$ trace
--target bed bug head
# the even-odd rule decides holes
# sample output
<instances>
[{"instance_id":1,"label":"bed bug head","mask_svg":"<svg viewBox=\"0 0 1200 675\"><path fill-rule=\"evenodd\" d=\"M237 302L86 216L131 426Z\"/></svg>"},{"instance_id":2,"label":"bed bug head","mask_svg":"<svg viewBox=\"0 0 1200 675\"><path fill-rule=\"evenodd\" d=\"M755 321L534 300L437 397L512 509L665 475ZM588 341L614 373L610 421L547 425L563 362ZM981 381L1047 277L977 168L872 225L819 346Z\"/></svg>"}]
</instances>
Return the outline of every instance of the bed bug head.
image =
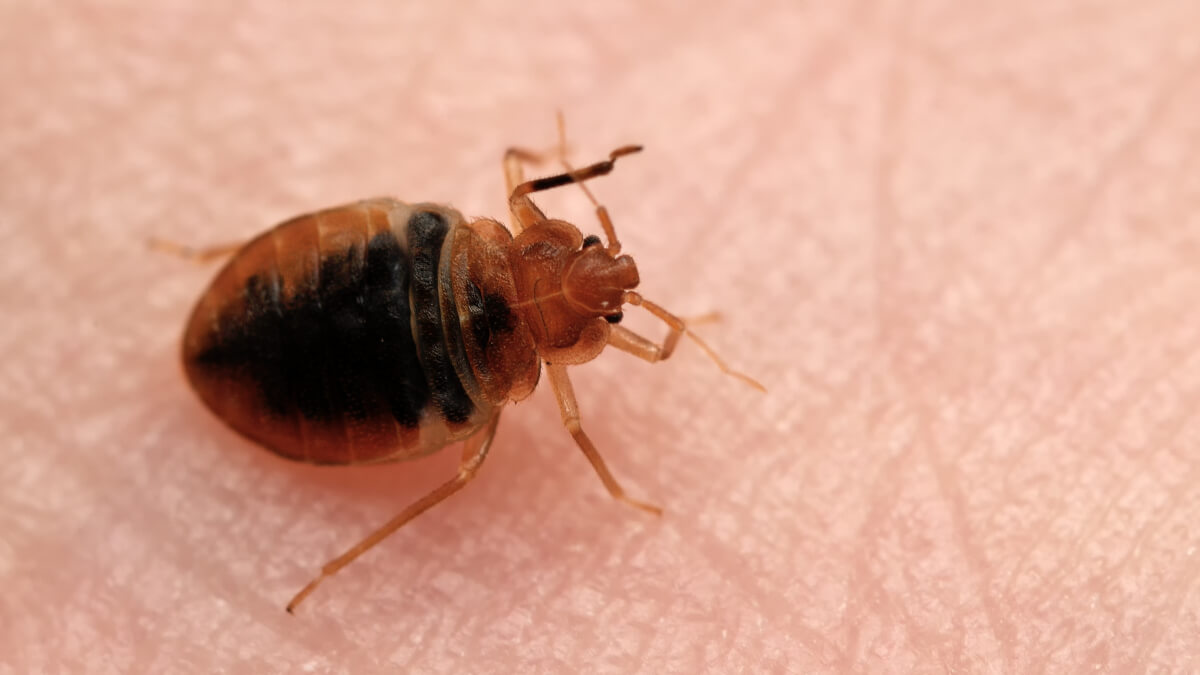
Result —
<instances>
[{"instance_id":1,"label":"bed bug head","mask_svg":"<svg viewBox=\"0 0 1200 675\"><path fill-rule=\"evenodd\" d=\"M637 268L631 256L615 254L595 237L584 238L577 227L567 222L554 219L544 219L531 224L513 242L510 252L510 265L519 300L515 306L524 316L540 352L553 362L580 363L595 357L605 345L611 323L620 321L622 308L630 291L640 281Z\"/></svg>"},{"instance_id":2,"label":"bed bug head","mask_svg":"<svg viewBox=\"0 0 1200 675\"><path fill-rule=\"evenodd\" d=\"M597 201L584 182L611 172L617 158L642 151L641 146L629 145L612 150L608 159L575 170L562 158L565 173L521 183L510 192L510 209L515 220L524 226L509 248L509 260L519 300L514 307L521 314L545 362L557 366L584 363L596 357L609 343L653 362L667 358L681 337L691 338L725 372L764 392L763 385L739 372L733 371L701 340L687 328L686 322L632 290L639 284L639 273L631 256L620 255L621 245L606 208ZM584 237L575 225L546 217L528 198L532 193L577 183L595 207L606 241L595 235ZM624 305L640 306L667 324L671 332L660 347L627 330L609 325L620 322ZM560 147L566 147L560 118Z\"/></svg>"},{"instance_id":3,"label":"bed bug head","mask_svg":"<svg viewBox=\"0 0 1200 675\"><path fill-rule=\"evenodd\" d=\"M574 170L563 158L564 173L519 183L510 194L510 211L521 230L510 247L510 264L520 299L517 306L525 317L540 352L551 362L580 363L595 357L607 342L609 323L617 323L622 317L621 308L640 279L633 259L620 253L620 244L606 209L598 204L585 185L586 181L610 173L617 158L641 151L641 146L628 145L610 152L608 159ZM530 201L531 194L571 184L577 184L593 203L607 241L603 244L597 236L584 237L576 225L548 217Z\"/></svg>"},{"instance_id":4,"label":"bed bug head","mask_svg":"<svg viewBox=\"0 0 1200 675\"><path fill-rule=\"evenodd\" d=\"M639 274L635 263L629 255L615 256L602 246L598 237L590 236L584 240L581 250L575 253L566 265L562 279L562 293L572 308L581 313L603 317L613 324L620 319L625 293L639 284Z\"/></svg>"},{"instance_id":5,"label":"bed bug head","mask_svg":"<svg viewBox=\"0 0 1200 675\"><path fill-rule=\"evenodd\" d=\"M618 157L641 152L642 146L628 145L613 150L607 159L576 170L563 159L565 173L524 183L516 187L509 199L514 215L523 214L533 222L526 223L527 227L544 232L542 239L554 239L562 257L559 278L554 284L572 311L589 318L602 317L612 323L619 321L626 293L640 282L635 262L628 255L619 255L621 246L606 208L599 204L586 185L586 181L611 172ZM528 194L570 184L577 184L596 208L596 213L608 242L603 246L600 237L593 235L584 238L576 227L563 221L547 219L528 202ZM565 147L565 138L560 117L560 146Z\"/></svg>"}]
</instances>

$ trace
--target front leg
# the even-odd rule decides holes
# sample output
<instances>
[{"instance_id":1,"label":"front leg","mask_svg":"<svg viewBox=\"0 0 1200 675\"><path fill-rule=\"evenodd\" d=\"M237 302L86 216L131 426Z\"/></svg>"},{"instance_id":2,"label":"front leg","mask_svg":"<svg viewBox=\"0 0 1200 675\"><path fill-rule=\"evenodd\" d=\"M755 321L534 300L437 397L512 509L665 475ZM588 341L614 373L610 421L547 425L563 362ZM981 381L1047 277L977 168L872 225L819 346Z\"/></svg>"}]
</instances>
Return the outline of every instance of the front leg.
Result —
<instances>
[{"instance_id":1,"label":"front leg","mask_svg":"<svg viewBox=\"0 0 1200 675\"><path fill-rule=\"evenodd\" d=\"M578 407L572 385L567 375L566 366L546 363L546 371L559 405L562 418L564 424L613 498L655 515L662 515L662 509L657 506L631 498L612 475L598 451L581 426Z\"/></svg>"},{"instance_id":2,"label":"front leg","mask_svg":"<svg viewBox=\"0 0 1200 675\"><path fill-rule=\"evenodd\" d=\"M654 363L670 358L684 330L672 327L661 345L622 326L614 325L611 329L608 340L609 345L625 352L629 353L650 363Z\"/></svg>"},{"instance_id":3,"label":"front leg","mask_svg":"<svg viewBox=\"0 0 1200 675\"><path fill-rule=\"evenodd\" d=\"M703 350L722 372L741 380L753 388L765 393L766 389L756 380L740 372L731 369L724 362L707 344L687 328L687 323L662 307L644 298L636 292L629 291L624 294L624 301L629 304L642 307L669 326L669 332L661 345L656 344L648 339L620 326L613 325L607 344L652 363L664 360L672 354L680 338L685 334Z\"/></svg>"}]
</instances>

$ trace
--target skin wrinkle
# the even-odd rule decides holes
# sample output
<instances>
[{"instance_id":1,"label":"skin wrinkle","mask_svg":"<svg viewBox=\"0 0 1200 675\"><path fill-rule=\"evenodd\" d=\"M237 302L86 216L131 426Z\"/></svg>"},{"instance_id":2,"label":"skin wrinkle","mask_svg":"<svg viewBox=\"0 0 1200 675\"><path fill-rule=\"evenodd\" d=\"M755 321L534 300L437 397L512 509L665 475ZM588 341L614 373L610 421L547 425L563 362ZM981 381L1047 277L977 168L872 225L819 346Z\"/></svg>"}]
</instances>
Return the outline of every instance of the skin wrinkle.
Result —
<instances>
[{"instance_id":1,"label":"skin wrinkle","mask_svg":"<svg viewBox=\"0 0 1200 675\"><path fill-rule=\"evenodd\" d=\"M889 340L888 319L894 315L886 307L896 305L890 281L896 277L889 268L889 262L897 259L893 232L899 217L891 190L898 153L902 152L899 143L900 134L894 121L903 105L904 82L903 77L902 38L903 28L884 36L889 45L885 49L894 57L887 69L881 94L881 111L878 118L880 140L873 182L875 212L873 222L875 229L873 238L875 342L891 363L895 360L895 340L904 337L895 333ZM861 658L860 629L868 613L867 598L888 596L881 579L867 569L868 561L877 555L885 513L891 514L902 493L901 481L885 484L901 474L896 470L918 451L909 441L898 454L888 459L876 476L874 498L860 532L850 584L863 590L848 597L842 621L847 647L841 667L846 670L869 667L856 661ZM908 616L902 616L909 634L914 635L919 631Z\"/></svg>"},{"instance_id":2,"label":"skin wrinkle","mask_svg":"<svg viewBox=\"0 0 1200 675\"><path fill-rule=\"evenodd\" d=\"M1065 558L1069 563L1061 566L1059 575L1043 586L1047 589L1037 600L1043 602L1054 592L1058 582L1073 572L1079 563L1090 534L1097 534L1111 513L1129 491L1128 489L1140 476L1135 474L1128 476L1111 490L1109 498L1100 501L1104 505L1094 513L1083 527L1073 546L1069 547ZM1098 434L1100 436L1107 436L1121 425L1129 411L1135 408L1134 402L1144 398L1145 390L1174 369L1175 363L1169 359L1162 369L1152 377L1145 377L1139 382L1135 382L1128 395L1114 407L1127 411L1113 422L1107 432ZM1137 550L1136 545L1131 547L1127 557ZM1055 517L1047 520L1053 522Z\"/></svg>"},{"instance_id":3,"label":"skin wrinkle","mask_svg":"<svg viewBox=\"0 0 1200 675\"><path fill-rule=\"evenodd\" d=\"M785 80L805 84L805 88L798 84L784 92L785 98L762 113L750 112L750 119L738 120L733 125L761 128L777 128L790 117L796 103L803 98L806 88L825 83L832 74L839 58L846 56L848 47L844 41L838 40L837 31L831 31L829 36L812 50L808 58L802 59ZM736 158L730 158L727 173L729 178L722 182L721 193L728 195L740 193L753 169L775 141L769 135L762 135ZM704 207L711 215L706 219L714 223L728 222L734 211L741 207L735 202L728 199L715 198ZM810 230L803 232L804 236L813 238L828 252L833 246ZM711 233L699 232L696 236L721 236L719 230ZM867 3L856 2L857 9L861 10Z\"/></svg>"},{"instance_id":4,"label":"skin wrinkle","mask_svg":"<svg viewBox=\"0 0 1200 675\"><path fill-rule=\"evenodd\" d=\"M1070 560L1070 564L1060 564L1060 575L1041 584L1044 590L1040 597L1036 597L1030 604L1035 607L1045 602L1049 596L1059 591L1059 584L1075 570L1083 553L1083 546L1088 539L1087 534L1097 532L1125 490L1114 488L1106 504L1089 519L1091 525L1083 527L1074 545L1068 549L1068 554L1063 560ZM1013 585L1023 571L1023 563L1052 535L1049 525L1060 519L1065 509L1061 503L1059 507L1034 530L1041 533L1025 551L1012 571L1007 576L1007 580L1004 586L1004 596L1013 597ZM1107 418L1110 424L1096 435L1103 437L1108 436L1118 428L1125 419L1125 415ZM1133 391L1114 407L1128 412L1134 409L1133 401L1142 397L1136 395L1136 386ZM1170 371L1172 365L1169 361L1161 371L1143 379L1146 388ZM1135 477L1130 475L1122 484L1126 486L1133 484ZM1099 368L1089 368L1087 372L1093 376L1099 372ZM1077 476L1072 484L1077 485L1084 480L1083 476ZM1078 390L1072 400L1079 398Z\"/></svg>"},{"instance_id":5,"label":"skin wrinkle","mask_svg":"<svg viewBox=\"0 0 1200 675\"><path fill-rule=\"evenodd\" d=\"M1193 241L1187 238L1187 234L1177 234L1178 239L1170 240L1165 237L1173 232L1178 232L1173 228L1164 228L1164 231L1158 233L1161 237L1155 239L1165 251L1176 257L1181 264L1191 263L1197 256L1197 247ZM1186 212L1190 211L1194 204L1194 187L1181 182L1167 186L1168 192L1167 203L1176 209L1167 208L1169 211ZM1193 134L1187 137L1181 146L1192 149L1187 154L1179 174L1185 176L1200 176L1200 127Z\"/></svg>"},{"instance_id":6,"label":"skin wrinkle","mask_svg":"<svg viewBox=\"0 0 1200 675\"><path fill-rule=\"evenodd\" d=\"M1154 529L1154 524L1163 521L1153 521L1139 532L1137 539L1129 548L1123 559L1108 567L1108 575L1112 575L1114 571L1118 571L1128 563L1131 559L1141 549L1142 541L1147 540ZM1103 521L1112 510L1114 505L1123 501L1119 495L1123 496L1126 490L1113 490L1113 496L1108 500L1108 506L1104 508L1100 515L1093 517L1091 530L1097 531ZM1076 565L1081 554L1082 542L1086 541L1086 537L1080 536L1073 549ZM1184 426L1183 421L1192 416L1190 412L1183 416L1184 420L1179 424L1175 426L1176 431ZM1126 486L1131 485L1135 480L1131 477L1122 484ZM1042 603L1046 601L1046 592L1041 599ZM1074 569L1074 565L1070 565L1065 568L1069 570ZM1172 491L1171 495L1177 495L1178 489ZM1159 510L1170 512L1168 507ZM1127 409L1133 406L1120 406ZM1055 584L1048 584L1051 589ZM1067 575L1063 573L1060 578ZM1163 441L1171 440L1168 438ZM1185 484L1189 482L1185 480Z\"/></svg>"},{"instance_id":7,"label":"skin wrinkle","mask_svg":"<svg viewBox=\"0 0 1200 675\"><path fill-rule=\"evenodd\" d=\"M921 407L914 412L917 419L918 437L924 450L922 458L932 470L939 493L948 512L960 554L967 563L974 578L974 588L983 609L988 629L999 648L1002 669L1011 670L1014 656L1011 650L1013 627L1005 618L990 590L991 576L987 571L987 555L973 544L967 506L959 481L952 468L946 465L937 449L931 430L931 402L925 400L925 389L918 385L912 374L900 367L898 371L906 390L916 392ZM881 145L892 149L883 153L877 177L876 192L880 216L877 222L893 225L885 231L891 233L900 219L894 191L897 164L905 151L897 126L887 121L901 119L908 107L906 87L906 69L912 61L912 38L908 20L911 12L901 12L902 18L894 30L890 43L893 48L892 69L884 88L884 111L882 115ZM880 275L876 280L878 297L882 299L890 286L884 281L893 277ZM918 625L909 617L906 622L911 628ZM904 306L893 297L888 304ZM961 643L965 638L960 635L956 641Z\"/></svg>"},{"instance_id":8,"label":"skin wrinkle","mask_svg":"<svg viewBox=\"0 0 1200 675\"><path fill-rule=\"evenodd\" d=\"M1082 393L1087 390L1091 382L1102 379L1103 372L1101 366L1109 362L1109 355L1113 351L1098 355L1083 367L1084 374L1076 383L1071 386L1065 399L1064 407L1068 407L1074 402L1083 398ZM1032 363L1031 372L1043 372L1050 363L1063 359L1078 349L1065 347L1059 350L1043 352L1045 356ZM1091 323L1076 324L1077 330L1073 330L1062 342L1066 345L1075 345L1086 336L1095 333ZM1020 464L1032 442L1011 453L1012 464ZM992 420L1004 404L995 407L995 412L988 416ZM1003 399L1018 392L1005 392ZM979 433L986 429L986 423L978 428ZM1055 416L1047 414L1045 418L1049 419Z\"/></svg>"},{"instance_id":9,"label":"skin wrinkle","mask_svg":"<svg viewBox=\"0 0 1200 675\"><path fill-rule=\"evenodd\" d=\"M215 598L237 598L243 591L242 585L223 567L215 562L205 565L207 558L195 556L193 551L183 549L181 543L168 539L162 542L155 555L159 564L173 559L184 563L180 567L200 567L187 579L190 583L206 590L205 595ZM134 508L138 506L140 485L132 477L118 476L126 484L103 488L107 509L117 511L124 501ZM90 490L97 493L101 491L99 484L111 482L97 479L104 474L98 467L98 460L83 456L72 460L83 474L98 477L94 480L81 482L85 486L97 485ZM149 524L157 524L161 531L170 531L176 524L158 512L142 513L142 518L149 519ZM293 648L302 648L302 639L287 632L275 631L276 636L282 641L290 643Z\"/></svg>"},{"instance_id":10,"label":"skin wrinkle","mask_svg":"<svg viewBox=\"0 0 1200 675\"><path fill-rule=\"evenodd\" d=\"M987 572L986 555L973 541L973 534L969 525L968 507L959 478L941 457L930 429L930 408L927 403L918 421L918 440L923 441L924 455L922 459L932 470L941 500L946 507L960 554L967 562L974 577L974 586L978 601L982 605L991 635L1000 648L1003 659L1002 668L1011 668L1012 656L1006 652L1004 646L1011 643L1010 637L1014 631L1010 623L1005 620L996 606L995 599L990 591L991 577Z\"/></svg>"},{"instance_id":11,"label":"skin wrinkle","mask_svg":"<svg viewBox=\"0 0 1200 675\"><path fill-rule=\"evenodd\" d=\"M844 631L845 649L845 661L839 665L848 670L855 666L852 660L859 650L859 627L865 622L868 609L866 598L886 597L879 578L869 570L869 563L877 557L878 549L869 546L878 546L880 538L877 533L882 527L884 513L892 513L899 498L908 458L917 451L911 443L905 443L898 453L888 458L876 473L872 483L870 507L859 530L852 556L849 584L850 589L859 589L847 597L839 628Z\"/></svg>"},{"instance_id":12,"label":"skin wrinkle","mask_svg":"<svg viewBox=\"0 0 1200 675\"><path fill-rule=\"evenodd\" d=\"M898 135L888 112L896 110L901 66L893 64L886 77L882 99L884 110L878 117L880 138L887 140L882 143L874 178L875 208L873 247L876 336L875 341L887 354L884 323L889 314L884 307L891 286L883 280L894 278L887 268L887 261L896 259L891 231L896 219L896 212L889 189L895 155L894 144ZM856 563L852 569L851 586L863 589L848 600L842 623L845 628L847 645L845 668L852 668L859 652L860 627L867 611L863 598L884 594L880 579L868 570L867 564L876 551L879 539L876 535L881 525L883 513L891 513L900 495L900 488L888 486L902 483L888 480L900 476L898 470L913 451L912 445L906 443L900 453L888 459L876 474L874 498L859 534L859 545L855 555ZM894 35L888 35L893 54L898 46Z\"/></svg>"},{"instance_id":13,"label":"skin wrinkle","mask_svg":"<svg viewBox=\"0 0 1200 675\"><path fill-rule=\"evenodd\" d=\"M770 589L762 589L753 579L744 577L736 573L737 569L746 567L748 562L717 546L704 545L718 543L708 531L696 530L691 533L692 539L681 542L710 562L715 570L720 572L726 583L736 585L743 595L753 598L753 605L758 608L769 608L780 614L786 614L789 609L784 599L778 596ZM834 654L841 658L847 658L834 643L823 637L814 629L796 623L792 629L792 637L803 642L815 653L825 656Z\"/></svg>"},{"instance_id":14,"label":"skin wrinkle","mask_svg":"<svg viewBox=\"0 0 1200 675\"><path fill-rule=\"evenodd\" d=\"M1144 641L1130 661L1133 664L1150 663L1150 657L1154 652L1156 647L1164 640L1166 633L1166 627L1174 625L1181 616L1187 600L1195 600L1193 596L1200 584L1200 561L1193 560L1191 565L1184 568L1176 578L1177 582L1174 587L1184 589L1170 597L1172 606L1170 615L1158 623L1165 628L1157 632L1153 639Z\"/></svg>"},{"instance_id":15,"label":"skin wrinkle","mask_svg":"<svg viewBox=\"0 0 1200 675\"><path fill-rule=\"evenodd\" d=\"M155 557L159 562L175 560L180 563L179 568L192 568L195 573L188 576L187 583L203 589L203 594L211 598L237 598L244 590L236 577L220 564L218 560L201 556L195 556L194 552L183 547L180 542L166 541L164 546L156 550ZM160 513L144 514L149 523L161 526L166 532L176 524ZM276 631L276 635L283 641L289 642L294 647L300 647L302 642L299 638ZM136 488L130 480L131 489L120 494L136 495ZM136 507L136 499L129 499L130 504Z\"/></svg>"},{"instance_id":16,"label":"skin wrinkle","mask_svg":"<svg viewBox=\"0 0 1200 675\"><path fill-rule=\"evenodd\" d=\"M970 89L992 97L1001 94L1016 104L1017 108L1025 110L1046 122L1051 122L1056 118L1069 113L1068 100L1051 90L1040 89L1003 74L988 73L984 74L973 72L937 47L917 40L912 40L907 44L908 56L926 65L940 78L949 83L963 83Z\"/></svg>"},{"instance_id":17,"label":"skin wrinkle","mask_svg":"<svg viewBox=\"0 0 1200 675\"><path fill-rule=\"evenodd\" d=\"M1092 517L1089 525L1080 529L1080 536L1072 538L1077 542L1076 546L1074 565L1068 563L1062 558L1054 565L1058 573L1039 584L1043 590L1022 603L1029 608L1043 607L1053 597L1071 589L1066 580L1077 573L1082 545L1078 542L1087 541L1084 537L1088 534L1098 534L1101 526L1111 510L1111 506L1103 508L1102 512ZM1042 550L1043 544L1059 540L1049 528L1056 520L1047 518L1045 534L1034 539L1034 543L1027 547L1025 554L1027 558ZM1123 491L1115 487L1107 492L1107 500L1116 499ZM1014 603L1019 595L1013 594L1009 596ZM1065 512L1065 508L1058 508L1059 513ZM1018 576L1010 574L1010 578L1015 580ZM1081 483L1083 479L1078 479L1074 485ZM1125 485L1132 484L1132 481L1126 481Z\"/></svg>"},{"instance_id":18,"label":"skin wrinkle","mask_svg":"<svg viewBox=\"0 0 1200 675\"><path fill-rule=\"evenodd\" d=\"M1168 597L1167 605L1172 605L1169 615L1158 623L1163 626L1173 625L1183 611L1184 601L1200 583L1200 560L1193 559L1192 563L1180 570L1172 587L1185 589ZM1200 481L1200 466L1195 466L1184 481L1179 482L1168 494L1167 504L1160 510L1169 513L1174 511L1173 507L1181 503L1182 492ZM1131 659L1131 663L1147 663L1149 656L1164 638L1166 630L1157 630L1152 637L1141 642L1135 657ZM1152 522L1140 531L1126 558L1119 567L1123 566L1129 559L1142 549L1143 545L1165 520L1165 518ZM1195 417L1194 413L1189 411L1183 418L1190 419ZM1196 408L1186 408L1192 411ZM1181 423L1177 428L1183 428Z\"/></svg>"},{"instance_id":19,"label":"skin wrinkle","mask_svg":"<svg viewBox=\"0 0 1200 675\"><path fill-rule=\"evenodd\" d=\"M1067 571L1073 570L1078 564L1088 532L1097 533L1108 516L1130 491L1128 487L1134 484L1141 474L1128 476L1119 487L1127 489L1114 489L1106 504L1091 520L1091 526L1083 528L1083 534L1069 551L1073 560L1072 564L1064 566ZM1144 543L1164 520L1152 520L1139 531L1123 557L1108 567L1112 572L1127 566L1142 548ZM1180 424L1174 425L1174 431L1179 432L1185 425L1186 421L1194 417L1192 410L1185 408L1188 412L1181 416ZM1169 502L1179 503L1178 486L1167 494ZM1162 440L1164 445L1174 437L1173 433ZM1200 468L1193 469L1193 474L1200 475ZM1159 510L1169 513L1171 509L1165 507ZM1066 576L1065 571L1059 578ZM1042 602L1046 599L1043 593Z\"/></svg>"},{"instance_id":20,"label":"skin wrinkle","mask_svg":"<svg viewBox=\"0 0 1200 675\"><path fill-rule=\"evenodd\" d=\"M1080 197L1052 233L1040 256L1018 279L1018 283L1012 290L1009 301L1003 303L1000 314L1007 318L1033 294L1038 287L1047 283L1045 275L1056 269L1055 260L1062 256L1080 223L1090 222L1102 197L1120 173L1119 169L1129 164L1167 112L1172 102L1188 88L1182 86L1200 70L1200 57L1197 57L1154 94L1144 116L1133 124L1133 129L1115 149L1099 163L1095 178L1084 188Z\"/></svg>"},{"instance_id":21,"label":"skin wrinkle","mask_svg":"<svg viewBox=\"0 0 1200 675\"><path fill-rule=\"evenodd\" d=\"M1170 447L1173 441L1177 440L1189 422L1198 418L1196 405L1184 405L1181 412L1163 432L1155 437L1156 442L1149 444L1153 447ZM1200 464L1192 468L1187 477L1177 483L1168 493L1167 503L1159 510L1169 513L1177 510L1171 506L1176 506L1183 502L1183 492L1187 487L1200 481ZM1152 540L1152 536L1164 523L1166 519L1153 520L1140 530L1121 563L1123 565L1144 548L1145 544ZM1200 399L1200 389L1189 398Z\"/></svg>"},{"instance_id":22,"label":"skin wrinkle","mask_svg":"<svg viewBox=\"0 0 1200 675\"><path fill-rule=\"evenodd\" d=\"M1064 515L1065 506L1060 502L1059 507L1050 512L1033 530L1038 534L1031 541L1030 546L1017 558L1012 570L1007 576L1004 585L1004 595L1011 595L1015 584L1025 570L1025 564L1033 554L1052 534L1048 525L1060 519ZM1100 364L1107 362L1107 358L1098 356L1095 364L1085 369L1086 374L1084 382L1073 388L1070 396L1065 398L1070 403L1084 398L1082 392L1087 390L1086 382L1099 378L1101 371ZM1107 424L1096 435L1100 437L1110 437L1125 419L1123 415L1118 417L1106 417ZM1169 359L1155 376L1143 378L1151 384L1171 371L1175 364ZM1133 403L1140 397L1130 394L1117 407L1128 412L1134 409ZM1028 449L1034 442L1030 441L1014 458L1012 463L1019 463L1023 458L1023 451ZM1077 473L1069 483L1072 488L1080 484L1085 478ZM1073 548L1076 554L1075 559L1081 554L1080 550L1085 539L1080 538ZM1084 334L1090 332L1082 327L1077 333ZM1068 566L1061 576L1065 576L1073 566ZM1064 494L1071 493L1069 488ZM1053 591L1047 589L1047 594Z\"/></svg>"}]
</instances>

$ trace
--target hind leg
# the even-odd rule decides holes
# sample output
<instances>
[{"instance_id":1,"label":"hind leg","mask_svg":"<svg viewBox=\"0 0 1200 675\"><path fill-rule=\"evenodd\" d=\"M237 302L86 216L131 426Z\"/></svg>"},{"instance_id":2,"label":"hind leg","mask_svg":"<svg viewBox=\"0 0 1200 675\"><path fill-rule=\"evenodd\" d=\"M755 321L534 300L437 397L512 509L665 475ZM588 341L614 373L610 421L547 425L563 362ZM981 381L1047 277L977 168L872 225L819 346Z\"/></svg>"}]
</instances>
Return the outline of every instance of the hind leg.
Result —
<instances>
[{"instance_id":1,"label":"hind leg","mask_svg":"<svg viewBox=\"0 0 1200 675\"><path fill-rule=\"evenodd\" d=\"M201 248L197 248L171 241L152 237L147 240L147 245L150 249L175 256L201 264L211 262L229 256L244 246L245 242L232 243Z\"/></svg>"}]
</instances>

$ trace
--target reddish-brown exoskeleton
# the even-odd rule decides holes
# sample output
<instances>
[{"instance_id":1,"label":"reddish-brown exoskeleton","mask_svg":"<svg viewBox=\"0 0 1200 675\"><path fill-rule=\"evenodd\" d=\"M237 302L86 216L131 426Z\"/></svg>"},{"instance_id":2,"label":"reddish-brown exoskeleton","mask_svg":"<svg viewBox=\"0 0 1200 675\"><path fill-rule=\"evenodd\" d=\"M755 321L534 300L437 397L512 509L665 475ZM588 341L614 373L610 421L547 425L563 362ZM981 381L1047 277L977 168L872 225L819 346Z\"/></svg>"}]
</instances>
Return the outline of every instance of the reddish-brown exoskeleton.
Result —
<instances>
[{"instance_id":1,"label":"reddish-brown exoskeleton","mask_svg":"<svg viewBox=\"0 0 1200 675\"><path fill-rule=\"evenodd\" d=\"M458 473L330 563L286 605L289 612L321 582L419 514L465 486L486 458L504 404L526 397L536 385L543 365L560 407L562 421L613 497L653 514L660 508L627 496L583 429L567 367L590 361L608 345L653 363L670 357L682 335L690 335L723 370L761 389L756 381L728 369L712 351L690 333L684 321L633 291L640 279L633 259L624 254L607 211L582 183L610 172L618 158L641 150L640 145L617 148L606 160L575 170L565 160L561 117L559 155L566 172L526 182L522 167L540 156L510 148L503 162L509 197L511 232L491 218L467 221L451 207L378 198L304 215L285 222L239 247L196 305L183 339L183 361L190 383L209 408L235 430L277 454L298 461L340 465L401 460L428 454L456 441L465 441ZM531 200L532 193L578 183L593 203L605 238L583 235L574 224L548 218ZM641 306L668 325L667 337L660 345L619 325L624 305ZM234 251L231 246L196 252L159 244L200 260Z\"/></svg>"}]
</instances>

